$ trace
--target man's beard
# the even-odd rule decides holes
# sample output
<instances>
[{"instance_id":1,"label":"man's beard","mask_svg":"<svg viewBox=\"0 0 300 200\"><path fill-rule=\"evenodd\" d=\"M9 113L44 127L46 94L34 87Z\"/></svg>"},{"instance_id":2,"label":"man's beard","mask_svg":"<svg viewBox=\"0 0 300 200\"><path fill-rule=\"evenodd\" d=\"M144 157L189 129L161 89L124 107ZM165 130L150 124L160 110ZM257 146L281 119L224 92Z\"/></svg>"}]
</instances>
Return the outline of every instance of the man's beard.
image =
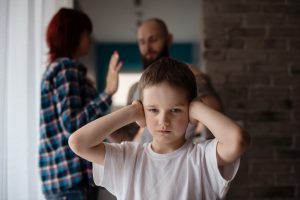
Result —
<instances>
[{"instance_id":1,"label":"man's beard","mask_svg":"<svg viewBox=\"0 0 300 200\"><path fill-rule=\"evenodd\" d=\"M144 70L150 65L154 62L163 57L169 57L169 49L167 44L165 44L163 49L162 50L157 56L156 58L152 59L147 59L145 56L141 55L142 60L143 64L143 68Z\"/></svg>"}]
</instances>

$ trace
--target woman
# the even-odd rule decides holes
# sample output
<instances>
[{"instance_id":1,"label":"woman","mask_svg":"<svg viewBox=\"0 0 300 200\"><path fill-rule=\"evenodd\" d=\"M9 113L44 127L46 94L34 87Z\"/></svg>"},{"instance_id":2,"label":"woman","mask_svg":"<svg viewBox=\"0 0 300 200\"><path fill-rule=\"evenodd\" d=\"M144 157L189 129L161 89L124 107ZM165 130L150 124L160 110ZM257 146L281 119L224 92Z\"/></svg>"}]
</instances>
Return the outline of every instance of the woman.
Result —
<instances>
[{"instance_id":1,"label":"woman","mask_svg":"<svg viewBox=\"0 0 300 200\"><path fill-rule=\"evenodd\" d=\"M118 76L122 65L117 52L112 55L109 66L106 82L106 86L104 92L98 93L92 83L87 76L87 70L83 65L78 62L78 59L87 54L90 47L90 37L92 30L92 25L91 21L87 15L77 10L62 8L57 12L48 25L47 34L47 44L49 48L49 64L44 72L41 87L40 135L39 162L43 193L47 199L97 199L97 190L89 186L92 180L92 167L90 163L75 155L70 149L68 145L68 137L75 131L87 123L92 121L104 115L108 110L112 102L111 97L116 91L118 87Z\"/></svg>"}]
</instances>

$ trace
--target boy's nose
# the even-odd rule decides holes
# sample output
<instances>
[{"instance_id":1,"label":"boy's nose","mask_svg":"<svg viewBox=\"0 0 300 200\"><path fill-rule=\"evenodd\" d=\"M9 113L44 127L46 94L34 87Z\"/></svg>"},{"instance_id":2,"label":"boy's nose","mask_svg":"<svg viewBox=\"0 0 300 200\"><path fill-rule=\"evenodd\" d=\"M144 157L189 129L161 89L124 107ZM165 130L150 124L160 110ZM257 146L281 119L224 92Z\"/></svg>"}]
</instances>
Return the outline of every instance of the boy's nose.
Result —
<instances>
[{"instance_id":1,"label":"boy's nose","mask_svg":"<svg viewBox=\"0 0 300 200\"><path fill-rule=\"evenodd\" d=\"M170 126L170 122L168 118L167 114L162 114L160 118L160 126L165 127L166 127Z\"/></svg>"}]
</instances>

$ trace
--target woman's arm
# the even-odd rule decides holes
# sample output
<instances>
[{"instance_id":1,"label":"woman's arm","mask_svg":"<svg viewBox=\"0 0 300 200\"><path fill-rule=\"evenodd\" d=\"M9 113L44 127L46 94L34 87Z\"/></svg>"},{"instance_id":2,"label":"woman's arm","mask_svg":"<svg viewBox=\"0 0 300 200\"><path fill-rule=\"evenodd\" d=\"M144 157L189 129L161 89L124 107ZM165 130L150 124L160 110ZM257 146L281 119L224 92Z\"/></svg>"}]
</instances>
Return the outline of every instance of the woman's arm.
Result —
<instances>
[{"instance_id":1,"label":"woman's arm","mask_svg":"<svg viewBox=\"0 0 300 200\"><path fill-rule=\"evenodd\" d=\"M116 51L111 57L108 70L105 92L101 93L93 99L90 100L93 96L90 91L95 88L88 88L88 84L84 83L84 85L81 80L86 79L84 73L77 67L75 67L76 63L72 60L68 59L61 60L57 65L60 65L60 69L53 81L54 89L55 99L57 111L60 119L61 126L69 136L73 132L87 123L105 114L111 105L111 97L116 91L118 87L118 80L119 72L123 64L119 60L119 56ZM42 94L42 108L49 106L49 94L44 92ZM81 94L84 89L86 91L85 95Z\"/></svg>"},{"instance_id":2,"label":"woman's arm","mask_svg":"<svg viewBox=\"0 0 300 200\"><path fill-rule=\"evenodd\" d=\"M193 123L196 120L204 124L212 133L216 137L218 141L217 150L217 155L218 165L221 166L228 164L234 161L240 157L246 150L250 142L250 138L248 134L238 125L226 116L211 108L207 106L203 103L196 100L191 102L189 111L190 115L190 119Z\"/></svg>"},{"instance_id":3,"label":"woman's arm","mask_svg":"<svg viewBox=\"0 0 300 200\"><path fill-rule=\"evenodd\" d=\"M75 132L69 137L69 145L73 152L85 159L102 165L104 164L105 151L105 147L103 141L105 138L116 130L125 125L135 121L139 121L142 125L144 120L144 115L143 108L141 103L134 102L133 104L124 107L112 113L98 119L86 125L79 129Z\"/></svg>"}]
</instances>

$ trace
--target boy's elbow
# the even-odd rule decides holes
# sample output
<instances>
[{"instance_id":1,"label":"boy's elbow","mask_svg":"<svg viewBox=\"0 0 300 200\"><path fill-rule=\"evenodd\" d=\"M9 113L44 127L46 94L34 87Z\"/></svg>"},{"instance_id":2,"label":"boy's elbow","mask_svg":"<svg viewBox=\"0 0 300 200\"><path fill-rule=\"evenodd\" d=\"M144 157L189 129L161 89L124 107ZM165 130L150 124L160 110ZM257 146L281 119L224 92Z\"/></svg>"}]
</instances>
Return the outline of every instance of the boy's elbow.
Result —
<instances>
[{"instance_id":1,"label":"boy's elbow","mask_svg":"<svg viewBox=\"0 0 300 200\"><path fill-rule=\"evenodd\" d=\"M81 147L80 149L80 144L79 140L74 134L74 133L69 137L68 142L69 146L71 149L75 154L79 154Z\"/></svg>"},{"instance_id":2,"label":"boy's elbow","mask_svg":"<svg viewBox=\"0 0 300 200\"><path fill-rule=\"evenodd\" d=\"M235 151L239 153L241 155L247 150L250 144L250 137L248 133L244 130L241 128L239 128L237 136L236 145L235 144L236 148L236 150Z\"/></svg>"}]
</instances>

